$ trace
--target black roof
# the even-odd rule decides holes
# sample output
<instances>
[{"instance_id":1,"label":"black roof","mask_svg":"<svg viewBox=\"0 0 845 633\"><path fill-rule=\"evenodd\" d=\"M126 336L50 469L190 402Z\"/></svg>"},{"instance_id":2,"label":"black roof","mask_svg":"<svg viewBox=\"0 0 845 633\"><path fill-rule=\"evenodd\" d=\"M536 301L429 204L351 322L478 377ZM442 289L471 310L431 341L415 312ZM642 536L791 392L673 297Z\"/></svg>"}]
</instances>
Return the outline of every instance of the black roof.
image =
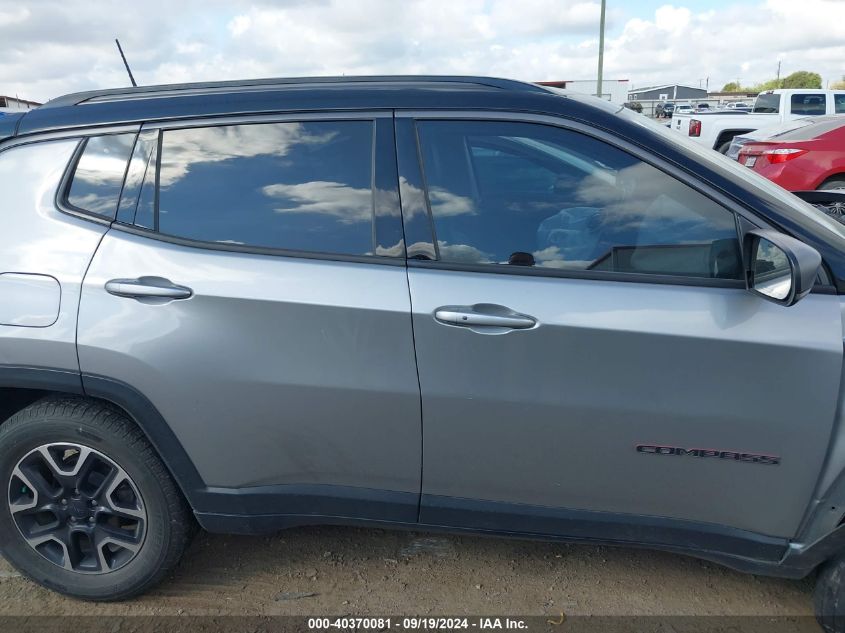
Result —
<instances>
[{"instance_id":1,"label":"black roof","mask_svg":"<svg viewBox=\"0 0 845 633\"><path fill-rule=\"evenodd\" d=\"M519 81L489 77L463 76L337 76L331 77L271 78L176 84L167 84L87 91L69 94L49 101L44 107L59 107L87 102L116 101L151 97L182 96L189 94L211 94L225 92L261 91L281 88L302 87L312 88L326 86L360 89L373 86L398 85L410 87L428 84L457 84L449 87L456 88L471 86L520 91L545 92L539 85Z\"/></svg>"},{"instance_id":2,"label":"black roof","mask_svg":"<svg viewBox=\"0 0 845 633\"><path fill-rule=\"evenodd\" d=\"M346 77L279 78L132 87L81 92L59 97L32 111L19 120L16 132L20 135L65 128L204 116L286 111L412 108L435 108L510 109L553 112L562 99L550 89L531 83L487 77L452 76L362 76Z\"/></svg>"},{"instance_id":3,"label":"black roof","mask_svg":"<svg viewBox=\"0 0 845 633\"><path fill-rule=\"evenodd\" d=\"M767 218L787 232L800 237L820 251L836 277L839 289L845 292L845 238L821 224L809 213L795 213L795 202L739 180L727 169L717 163L700 161L698 153L677 142L663 129L647 125L645 119L617 105L592 97L522 82L484 77L393 76L389 77L348 77L257 80L139 87L85 92L64 96L25 113L0 117L0 139L46 131L211 116L284 112L411 109L416 110L450 109L491 110L548 114L584 122L595 128L603 129L672 163L697 179L709 182L729 197Z\"/></svg>"}]
</instances>

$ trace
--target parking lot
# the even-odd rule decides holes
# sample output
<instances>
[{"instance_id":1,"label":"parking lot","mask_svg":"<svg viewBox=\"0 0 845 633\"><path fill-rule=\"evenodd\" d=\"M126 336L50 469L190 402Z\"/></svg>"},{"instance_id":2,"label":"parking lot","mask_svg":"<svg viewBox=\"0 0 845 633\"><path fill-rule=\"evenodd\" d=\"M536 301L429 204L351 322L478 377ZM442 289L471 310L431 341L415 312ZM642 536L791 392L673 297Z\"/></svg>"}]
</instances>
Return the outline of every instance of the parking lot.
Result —
<instances>
[{"instance_id":1,"label":"parking lot","mask_svg":"<svg viewBox=\"0 0 845 633\"><path fill-rule=\"evenodd\" d=\"M0 615L262 615L523 615L624 615L722 615L811 616L812 580L795 581L744 575L711 563L673 554L631 549L368 529L323 527L296 529L268 537L240 537L199 534L173 577L142 597L127 602L92 604L67 599L19 577L6 562L0 563Z\"/></svg>"}]
</instances>

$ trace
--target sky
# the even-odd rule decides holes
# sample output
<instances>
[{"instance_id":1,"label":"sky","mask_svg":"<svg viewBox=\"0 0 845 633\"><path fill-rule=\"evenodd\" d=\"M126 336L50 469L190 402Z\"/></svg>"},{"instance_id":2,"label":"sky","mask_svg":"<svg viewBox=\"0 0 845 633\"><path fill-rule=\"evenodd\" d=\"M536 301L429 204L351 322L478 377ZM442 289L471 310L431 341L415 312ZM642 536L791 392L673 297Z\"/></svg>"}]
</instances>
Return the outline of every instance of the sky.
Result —
<instances>
[{"instance_id":1,"label":"sky","mask_svg":"<svg viewBox=\"0 0 845 633\"><path fill-rule=\"evenodd\" d=\"M464 74L491 75L532 81L596 79L600 0L147 0L133 3L96 0L0 0L0 94L42 101L70 92L129 84L113 39L119 37L139 85L262 77L379 74ZM825 84L845 76L845 0L608 0L604 78L629 80L633 88L674 82L717 89L738 78L744 86L773 78L781 60L783 76L800 69L821 73Z\"/></svg>"}]
</instances>

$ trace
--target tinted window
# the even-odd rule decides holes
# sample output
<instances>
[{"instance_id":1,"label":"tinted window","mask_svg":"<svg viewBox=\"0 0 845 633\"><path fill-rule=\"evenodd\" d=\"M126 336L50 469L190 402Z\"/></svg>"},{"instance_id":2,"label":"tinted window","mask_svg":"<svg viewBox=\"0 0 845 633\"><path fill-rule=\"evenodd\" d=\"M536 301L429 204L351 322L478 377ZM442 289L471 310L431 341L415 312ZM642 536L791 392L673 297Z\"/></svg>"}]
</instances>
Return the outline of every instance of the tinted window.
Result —
<instances>
[{"instance_id":1,"label":"tinted window","mask_svg":"<svg viewBox=\"0 0 845 633\"><path fill-rule=\"evenodd\" d=\"M841 114L845 113L845 93L838 93L834 95L835 113L837 114Z\"/></svg>"},{"instance_id":2,"label":"tinted window","mask_svg":"<svg viewBox=\"0 0 845 633\"><path fill-rule=\"evenodd\" d=\"M771 94L765 93L759 95L756 100L753 111L759 113L778 113L780 104L781 96L780 94Z\"/></svg>"},{"instance_id":3,"label":"tinted window","mask_svg":"<svg viewBox=\"0 0 845 633\"><path fill-rule=\"evenodd\" d=\"M418 123L430 207L435 225L440 260L476 264L531 266L572 270L590 270L741 279L741 270L734 214L682 183L625 152L587 136L553 127L523 123L432 121Z\"/></svg>"},{"instance_id":4,"label":"tinted window","mask_svg":"<svg viewBox=\"0 0 845 633\"><path fill-rule=\"evenodd\" d=\"M373 253L373 204L372 181L373 127L371 121L253 124L168 130L162 134L158 228L163 233L195 240L272 248L359 255Z\"/></svg>"},{"instance_id":5,"label":"tinted window","mask_svg":"<svg viewBox=\"0 0 845 633\"><path fill-rule=\"evenodd\" d=\"M135 137L134 133L94 137L88 138L76 167L66 201L76 208L109 218L115 217L124 177Z\"/></svg>"},{"instance_id":6,"label":"tinted window","mask_svg":"<svg viewBox=\"0 0 845 633\"><path fill-rule=\"evenodd\" d=\"M791 113L797 115L806 115L810 116L817 115L822 115L826 113L826 95L820 94L793 94L791 97Z\"/></svg>"}]
</instances>

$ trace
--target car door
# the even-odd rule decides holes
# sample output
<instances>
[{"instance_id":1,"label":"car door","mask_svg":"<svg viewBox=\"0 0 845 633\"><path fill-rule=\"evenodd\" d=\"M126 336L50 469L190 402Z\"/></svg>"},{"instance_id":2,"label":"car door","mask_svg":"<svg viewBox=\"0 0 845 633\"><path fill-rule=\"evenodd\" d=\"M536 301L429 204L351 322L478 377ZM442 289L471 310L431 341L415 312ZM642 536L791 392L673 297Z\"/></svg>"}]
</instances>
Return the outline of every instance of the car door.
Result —
<instances>
[{"instance_id":1,"label":"car door","mask_svg":"<svg viewBox=\"0 0 845 633\"><path fill-rule=\"evenodd\" d=\"M78 336L79 361L87 386L104 376L140 392L162 416L198 472L211 511L232 513L349 515L415 521L420 483L420 411L397 188L391 114L365 113L330 117L269 117L191 121L143 127L130 164L116 223L104 238L85 278Z\"/></svg>"},{"instance_id":2,"label":"car door","mask_svg":"<svg viewBox=\"0 0 845 633\"><path fill-rule=\"evenodd\" d=\"M806 507L825 456L838 390L842 349L838 298L816 293L789 309L768 302L745 291L735 212L600 133L572 123L569 129L523 116L446 114L397 120L402 200L409 259L409 278L422 403L424 447L421 522L476 528L690 545L693 532L719 537L719 548L744 547L749 539L775 557L783 550L766 538L794 535Z\"/></svg>"}]
</instances>

